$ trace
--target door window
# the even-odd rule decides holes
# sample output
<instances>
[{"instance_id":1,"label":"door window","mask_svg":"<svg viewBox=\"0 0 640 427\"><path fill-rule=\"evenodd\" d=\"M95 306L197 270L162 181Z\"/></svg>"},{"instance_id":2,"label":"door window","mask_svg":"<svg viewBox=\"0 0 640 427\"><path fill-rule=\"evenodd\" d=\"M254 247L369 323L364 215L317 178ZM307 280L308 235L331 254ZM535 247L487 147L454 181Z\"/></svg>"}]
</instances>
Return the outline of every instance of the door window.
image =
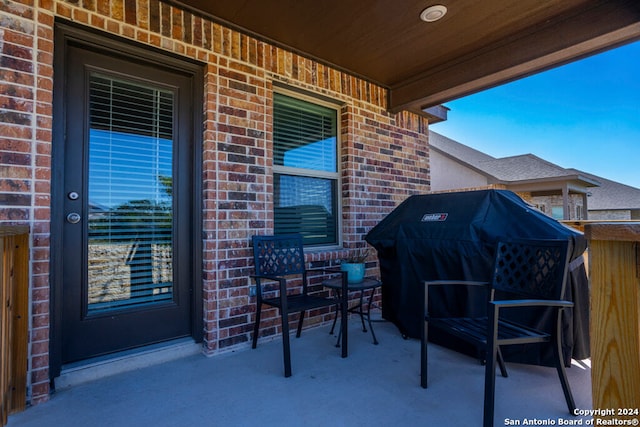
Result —
<instances>
[{"instance_id":1,"label":"door window","mask_svg":"<svg viewBox=\"0 0 640 427\"><path fill-rule=\"evenodd\" d=\"M173 171L173 92L93 72L90 76L88 191L88 315L135 306L173 301L172 245L173 198L172 193Z\"/></svg>"}]
</instances>

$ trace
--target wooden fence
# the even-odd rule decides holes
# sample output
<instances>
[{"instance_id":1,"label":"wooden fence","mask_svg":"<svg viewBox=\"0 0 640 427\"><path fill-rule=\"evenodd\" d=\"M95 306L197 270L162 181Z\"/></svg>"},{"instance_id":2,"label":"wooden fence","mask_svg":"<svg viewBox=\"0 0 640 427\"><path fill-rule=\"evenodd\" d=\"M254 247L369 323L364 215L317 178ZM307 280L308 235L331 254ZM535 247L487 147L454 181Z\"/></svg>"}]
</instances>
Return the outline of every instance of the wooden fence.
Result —
<instances>
[{"instance_id":1,"label":"wooden fence","mask_svg":"<svg viewBox=\"0 0 640 427\"><path fill-rule=\"evenodd\" d=\"M619 222L617 223L590 223L585 225L585 234L588 240L591 261L590 270L591 300L591 325L590 330L591 346L593 409L612 409L614 414L596 414L597 424L615 419L633 423L639 418L640 402L640 222Z\"/></svg>"},{"instance_id":2,"label":"wooden fence","mask_svg":"<svg viewBox=\"0 0 640 427\"><path fill-rule=\"evenodd\" d=\"M27 354L28 292L29 284L28 275L29 249L28 228L20 226L1 226L0 231L0 391L1 395L0 410L0 425L6 425L8 414L24 410L26 404L27 366Z\"/></svg>"}]
</instances>

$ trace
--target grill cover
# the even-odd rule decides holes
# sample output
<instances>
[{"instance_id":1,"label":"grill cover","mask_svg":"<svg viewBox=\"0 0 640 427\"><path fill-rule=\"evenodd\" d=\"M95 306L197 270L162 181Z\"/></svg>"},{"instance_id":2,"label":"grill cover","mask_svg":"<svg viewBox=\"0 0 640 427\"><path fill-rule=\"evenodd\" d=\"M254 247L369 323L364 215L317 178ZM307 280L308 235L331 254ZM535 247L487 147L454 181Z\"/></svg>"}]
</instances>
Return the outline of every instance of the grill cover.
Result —
<instances>
[{"instance_id":1,"label":"grill cover","mask_svg":"<svg viewBox=\"0 0 640 427\"><path fill-rule=\"evenodd\" d=\"M540 212L509 190L483 190L410 196L369 232L365 239L377 250L382 282L382 316L395 324L403 335L415 338L420 337L424 296L423 280L489 280L494 257L494 247L499 237L568 239L570 243L570 257L572 261L564 298L577 304L573 310L566 310L564 318L564 343L565 359L571 356L577 359L589 358L588 316L589 310L588 284L582 256L587 244L583 234L568 227ZM466 315L473 316L486 314L486 296L461 287L449 288L443 287L430 294L430 315L435 316ZM530 363L547 364L549 358L545 349L537 356L535 352L506 348L505 359ZM518 315L518 320L529 321L540 327L550 321L547 311L532 310ZM440 335L438 331L430 330L430 340L465 352L472 351L451 337Z\"/></svg>"}]
</instances>

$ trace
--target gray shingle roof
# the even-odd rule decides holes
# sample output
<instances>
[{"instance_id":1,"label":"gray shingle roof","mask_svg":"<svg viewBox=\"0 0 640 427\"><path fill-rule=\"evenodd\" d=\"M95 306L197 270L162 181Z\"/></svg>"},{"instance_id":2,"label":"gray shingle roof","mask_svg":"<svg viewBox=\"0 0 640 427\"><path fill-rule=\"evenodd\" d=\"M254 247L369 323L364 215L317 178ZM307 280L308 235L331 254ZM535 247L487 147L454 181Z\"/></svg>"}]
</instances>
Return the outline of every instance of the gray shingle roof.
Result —
<instances>
[{"instance_id":1,"label":"gray shingle roof","mask_svg":"<svg viewBox=\"0 0 640 427\"><path fill-rule=\"evenodd\" d=\"M569 169L599 182L601 186L588 189L591 195L588 202L589 210L604 210L627 209L640 209L640 189L613 181L575 169Z\"/></svg>"},{"instance_id":2,"label":"gray shingle roof","mask_svg":"<svg viewBox=\"0 0 640 427\"><path fill-rule=\"evenodd\" d=\"M453 140L435 132L431 131L429 133L429 145L448 155L471 165L474 165L479 162L486 161L495 160L495 158L489 155Z\"/></svg>"},{"instance_id":3,"label":"gray shingle roof","mask_svg":"<svg viewBox=\"0 0 640 427\"><path fill-rule=\"evenodd\" d=\"M483 161L476 164L477 167L491 174L500 180L509 182L527 180L532 180L546 178L551 178L566 177L576 175L561 167L546 161L532 154L521 155L496 159L489 161Z\"/></svg>"},{"instance_id":4,"label":"gray shingle roof","mask_svg":"<svg viewBox=\"0 0 640 427\"><path fill-rule=\"evenodd\" d=\"M581 179L585 178L578 171L561 167L531 154L527 154L501 158L495 158L451 139L430 130L429 139L430 146L442 153L449 156L470 166L482 173L504 183L552 178Z\"/></svg>"}]
</instances>

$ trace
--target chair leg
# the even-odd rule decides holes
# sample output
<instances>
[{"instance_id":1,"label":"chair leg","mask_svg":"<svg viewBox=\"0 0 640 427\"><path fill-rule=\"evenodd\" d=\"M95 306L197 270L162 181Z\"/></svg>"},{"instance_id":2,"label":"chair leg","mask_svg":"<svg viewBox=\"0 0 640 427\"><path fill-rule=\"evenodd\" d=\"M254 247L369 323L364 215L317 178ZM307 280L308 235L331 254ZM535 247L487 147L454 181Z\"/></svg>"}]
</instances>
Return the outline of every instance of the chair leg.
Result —
<instances>
[{"instance_id":1,"label":"chair leg","mask_svg":"<svg viewBox=\"0 0 640 427\"><path fill-rule=\"evenodd\" d=\"M348 292L342 301L341 314L341 342L342 340L341 347L341 357L345 359L348 355Z\"/></svg>"},{"instance_id":2,"label":"chair leg","mask_svg":"<svg viewBox=\"0 0 640 427\"><path fill-rule=\"evenodd\" d=\"M421 383L421 387L427 388L428 366L428 355L427 351L428 335L429 303L428 295L429 295L427 282L424 282L424 302L422 316L421 345L420 367Z\"/></svg>"},{"instance_id":3,"label":"chair leg","mask_svg":"<svg viewBox=\"0 0 640 427\"><path fill-rule=\"evenodd\" d=\"M364 291L361 291L360 294L360 299L359 304L360 302L359 309L359 313L362 325L362 328L363 332L367 332L367 331L364 319L363 307L363 303Z\"/></svg>"},{"instance_id":4,"label":"chair leg","mask_svg":"<svg viewBox=\"0 0 640 427\"><path fill-rule=\"evenodd\" d=\"M329 333L331 335L333 335L337 321L338 316L338 312L340 308L340 307L337 303L335 306L335 315L333 321L332 326Z\"/></svg>"},{"instance_id":5,"label":"chair leg","mask_svg":"<svg viewBox=\"0 0 640 427\"><path fill-rule=\"evenodd\" d=\"M499 346L498 345L497 354L497 361L501 371L501 375L506 378L507 376L508 378L508 374L504 360Z\"/></svg>"},{"instance_id":6,"label":"chair leg","mask_svg":"<svg viewBox=\"0 0 640 427\"><path fill-rule=\"evenodd\" d=\"M301 335L302 328L305 315L305 311L304 310L300 312L298 325L297 328L296 338L299 338Z\"/></svg>"},{"instance_id":7,"label":"chair leg","mask_svg":"<svg viewBox=\"0 0 640 427\"><path fill-rule=\"evenodd\" d=\"M561 333L556 333L555 345L553 345L553 349L556 367L563 391L569 412L573 415L575 411L576 407L575 403L566 374L562 352ZM558 320L558 324L560 324L560 320ZM558 330L561 328L558 326Z\"/></svg>"},{"instance_id":8,"label":"chair leg","mask_svg":"<svg viewBox=\"0 0 640 427\"><path fill-rule=\"evenodd\" d=\"M428 333L428 320L425 318L423 322L421 337L421 361L420 365L421 381L421 387L427 388L428 366L428 355L427 351Z\"/></svg>"},{"instance_id":9,"label":"chair leg","mask_svg":"<svg viewBox=\"0 0 640 427\"><path fill-rule=\"evenodd\" d=\"M261 317L261 304L257 304L256 316L254 326L253 336L252 343L252 347L254 350L257 346L258 336L259 332L259 328Z\"/></svg>"},{"instance_id":10,"label":"chair leg","mask_svg":"<svg viewBox=\"0 0 640 427\"><path fill-rule=\"evenodd\" d=\"M495 391L495 357L493 358L488 358L485 368L485 379L484 402L484 406L483 427L493 427Z\"/></svg>"},{"instance_id":11,"label":"chair leg","mask_svg":"<svg viewBox=\"0 0 640 427\"><path fill-rule=\"evenodd\" d=\"M374 288L371 293L369 299L367 309L367 317L369 326L369 330L371 331L372 336L374 345L378 345L379 344L375 335L375 333L372 325L371 314L371 310L372 302L375 292L375 288Z\"/></svg>"},{"instance_id":12,"label":"chair leg","mask_svg":"<svg viewBox=\"0 0 640 427\"><path fill-rule=\"evenodd\" d=\"M494 417L495 393L495 366L498 354L498 347L497 340L498 324L497 320L498 314L498 308L490 303L488 309L489 314L487 328L487 357L485 369L484 411L483 418L483 427L493 427Z\"/></svg>"},{"instance_id":13,"label":"chair leg","mask_svg":"<svg viewBox=\"0 0 640 427\"><path fill-rule=\"evenodd\" d=\"M339 348L341 346L340 342L341 344L342 330L343 332L342 323L338 332L338 335L337 340L335 346L337 348Z\"/></svg>"},{"instance_id":14,"label":"chair leg","mask_svg":"<svg viewBox=\"0 0 640 427\"><path fill-rule=\"evenodd\" d=\"M281 317L282 323L282 329L283 351L284 363L285 373L284 377L290 377L292 374L291 364L290 347L289 326L288 312L283 312Z\"/></svg>"}]
</instances>

